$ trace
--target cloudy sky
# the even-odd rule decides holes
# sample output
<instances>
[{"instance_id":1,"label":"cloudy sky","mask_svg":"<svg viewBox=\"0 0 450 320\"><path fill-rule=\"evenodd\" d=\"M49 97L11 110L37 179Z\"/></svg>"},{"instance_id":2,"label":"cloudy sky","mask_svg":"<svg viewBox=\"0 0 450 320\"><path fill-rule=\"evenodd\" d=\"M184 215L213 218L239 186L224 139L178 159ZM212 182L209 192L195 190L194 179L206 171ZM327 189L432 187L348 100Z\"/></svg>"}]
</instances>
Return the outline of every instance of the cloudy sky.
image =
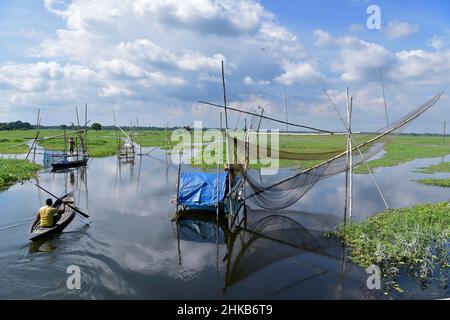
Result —
<instances>
[{"instance_id":1,"label":"cloudy sky","mask_svg":"<svg viewBox=\"0 0 450 320\"><path fill-rule=\"evenodd\" d=\"M390 119L394 120L442 90L446 92L441 101L408 129L415 132L441 132L443 119L450 120L450 25L448 1L375 1L381 10L381 29L370 30L367 26L369 1L359 0L332 1L244 0L134 0L14 1L0 0L0 122L22 120L33 122L40 107L44 125L70 123L74 119L75 107L88 103L90 120L113 124L112 107L114 103L121 124L126 124L138 118L141 125L189 125L195 120L203 120L206 126L218 125L218 110L197 104L198 99L221 103L220 61L225 60L228 99L231 105L248 110L264 107L266 114L283 119L285 91L288 99L289 121L340 131L341 125L321 89L326 88L342 110L345 104L345 88L349 87L354 98L354 126L356 130L377 130L385 124L384 108L379 69L383 70ZM237 125L238 116L230 118L230 127ZM283 128L266 121L265 127Z\"/></svg>"}]
</instances>

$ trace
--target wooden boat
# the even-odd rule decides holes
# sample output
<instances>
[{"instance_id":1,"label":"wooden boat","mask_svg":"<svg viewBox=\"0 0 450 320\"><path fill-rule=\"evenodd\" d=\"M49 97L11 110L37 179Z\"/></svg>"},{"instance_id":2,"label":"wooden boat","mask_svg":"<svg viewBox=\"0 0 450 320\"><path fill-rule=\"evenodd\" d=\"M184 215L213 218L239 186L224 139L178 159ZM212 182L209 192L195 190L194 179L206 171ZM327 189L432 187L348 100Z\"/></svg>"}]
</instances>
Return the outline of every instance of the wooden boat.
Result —
<instances>
[{"instance_id":1,"label":"wooden boat","mask_svg":"<svg viewBox=\"0 0 450 320\"><path fill-rule=\"evenodd\" d=\"M87 166L88 158L85 158L77 160L53 163L51 165L54 171L59 170L70 168L83 166Z\"/></svg>"},{"instance_id":2,"label":"wooden boat","mask_svg":"<svg viewBox=\"0 0 450 320\"><path fill-rule=\"evenodd\" d=\"M74 200L71 196L67 195L61 197L63 201L57 200L53 205L54 208L60 209L64 208L65 210L62 215L58 222L52 227L40 227L40 219L37 218L32 224L31 231L30 240L35 241L54 234L60 232L70 224L74 217L75 217L76 213L73 209L68 206L64 206L64 203L70 203L73 207Z\"/></svg>"}]
</instances>

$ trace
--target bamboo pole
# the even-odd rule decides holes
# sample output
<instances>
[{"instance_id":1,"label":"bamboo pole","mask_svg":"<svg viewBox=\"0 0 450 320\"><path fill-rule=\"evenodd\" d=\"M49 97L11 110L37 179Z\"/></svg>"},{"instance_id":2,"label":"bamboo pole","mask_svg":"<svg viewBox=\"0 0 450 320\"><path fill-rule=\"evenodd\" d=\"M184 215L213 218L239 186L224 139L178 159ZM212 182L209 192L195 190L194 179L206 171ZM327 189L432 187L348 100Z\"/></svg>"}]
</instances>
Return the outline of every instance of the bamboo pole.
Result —
<instances>
[{"instance_id":1,"label":"bamboo pole","mask_svg":"<svg viewBox=\"0 0 450 320\"><path fill-rule=\"evenodd\" d=\"M181 168L181 153L179 156L179 161L177 175L177 183L176 188L177 186L176 197L176 207L177 217L178 215L179 197L180 180Z\"/></svg>"},{"instance_id":2,"label":"bamboo pole","mask_svg":"<svg viewBox=\"0 0 450 320\"><path fill-rule=\"evenodd\" d=\"M140 149L140 156L142 156L142 142L141 137L138 118L137 120L136 118L138 136Z\"/></svg>"},{"instance_id":3,"label":"bamboo pole","mask_svg":"<svg viewBox=\"0 0 450 320\"><path fill-rule=\"evenodd\" d=\"M349 113L349 130L348 134L349 144L349 201L348 205L349 211L349 219L351 222L352 218L352 214L353 194L353 154L352 149L353 151L352 140L352 113L353 101L353 97L350 98Z\"/></svg>"},{"instance_id":4,"label":"bamboo pole","mask_svg":"<svg viewBox=\"0 0 450 320\"><path fill-rule=\"evenodd\" d=\"M444 121L443 128L443 142L444 146L446 142L446 123L448 122Z\"/></svg>"},{"instance_id":5,"label":"bamboo pole","mask_svg":"<svg viewBox=\"0 0 450 320\"><path fill-rule=\"evenodd\" d=\"M344 215L344 223L348 223L347 222L349 203L348 204L349 198L348 196L349 192L349 172L350 174L349 167L350 164L349 157L350 152L349 147L350 149L349 141L349 137L347 137L346 146L346 158L347 164L346 168L345 185L345 194ZM347 132L349 132L349 98L348 87L346 90L346 99L347 105L346 103L347 124Z\"/></svg>"},{"instance_id":6,"label":"bamboo pole","mask_svg":"<svg viewBox=\"0 0 450 320\"><path fill-rule=\"evenodd\" d=\"M354 144L356 149L361 157L379 193L385 205L386 209L389 209L389 206L383 193L373 173L373 172L364 156L361 151L360 148L356 142L353 138L353 134L351 134L351 139L353 144ZM347 124L341 115L336 105L331 99L331 97L327 94L326 90L325 92L338 117L341 121L346 129L347 131Z\"/></svg>"},{"instance_id":7,"label":"bamboo pole","mask_svg":"<svg viewBox=\"0 0 450 320\"><path fill-rule=\"evenodd\" d=\"M223 144L223 143L222 139L219 140L220 144L220 145L217 151L216 149L217 155L217 172L216 193L216 218L217 226L218 228L219 218L219 204L220 184L220 163L221 163L220 159L223 154L222 152ZM222 114L220 111L220 135L222 135Z\"/></svg>"},{"instance_id":8,"label":"bamboo pole","mask_svg":"<svg viewBox=\"0 0 450 320\"><path fill-rule=\"evenodd\" d=\"M311 130L329 134L334 134L335 132L303 125L298 124L281 120L280 120L266 116L261 116L255 113L247 111L241 110L236 109L228 106L226 109L229 110L246 114L263 118L272 121L283 124L289 124L287 125ZM225 107L222 105L217 104L204 101L200 100L197 102L204 104L216 107L225 109Z\"/></svg>"},{"instance_id":9,"label":"bamboo pole","mask_svg":"<svg viewBox=\"0 0 450 320\"><path fill-rule=\"evenodd\" d=\"M227 107L226 86L225 80L224 63L222 59L221 63L222 79L223 94L225 119L225 132L227 151L227 166L231 174L231 164L230 157L231 155L230 150L230 146L228 136L228 126ZM228 193L229 203L229 210L230 208L228 223L230 228L231 217L233 216L233 209L231 195L232 189L232 185L231 176L229 173L228 181L229 189Z\"/></svg>"}]
</instances>

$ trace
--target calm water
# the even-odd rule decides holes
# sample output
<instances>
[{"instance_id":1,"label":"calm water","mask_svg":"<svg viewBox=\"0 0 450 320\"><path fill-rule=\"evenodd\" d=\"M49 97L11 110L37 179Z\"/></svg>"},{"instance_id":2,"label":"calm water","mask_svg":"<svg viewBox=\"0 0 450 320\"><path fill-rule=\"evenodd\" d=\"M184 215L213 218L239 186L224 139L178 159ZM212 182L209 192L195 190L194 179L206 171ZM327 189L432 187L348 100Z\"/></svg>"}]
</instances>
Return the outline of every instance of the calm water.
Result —
<instances>
[{"instance_id":1,"label":"calm water","mask_svg":"<svg viewBox=\"0 0 450 320\"><path fill-rule=\"evenodd\" d=\"M298 203L284 212L262 212L249 205L247 227L258 232L230 233L224 221L218 226L210 219L186 219L177 224L171 221L175 207L170 202L170 196L175 193L176 167L167 164L165 152L157 151L150 157L137 158L134 164L118 164L117 158L93 159L87 169L64 173L41 172L38 182L56 195L74 189L78 206L91 215L90 219L76 218L62 233L47 241L35 244L28 242L29 228L37 210L47 197L34 186L35 181L17 185L0 194L0 205L3 209L0 218L0 298L59 299L108 299L121 298L144 299L229 299L241 298L278 299L314 298L319 299L384 299L382 292L366 290L367 274L360 268L350 263L346 257L347 251L339 244L322 238L323 230L332 228L342 219L344 204L344 179L343 175L320 182ZM447 189L420 185L412 180L424 175L412 172L415 168L437 163L442 159L418 160L392 168L378 169L376 175L391 207L403 207L425 202L447 201L450 197ZM383 209L383 204L368 175L354 175L354 219L362 219ZM450 290L439 289L433 283L426 289L421 289L418 283L403 276L400 282L407 293L394 298L437 298L450 296ZM66 289L67 269L69 265L78 265L82 271L81 290Z\"/></svg>"}]
</instances>

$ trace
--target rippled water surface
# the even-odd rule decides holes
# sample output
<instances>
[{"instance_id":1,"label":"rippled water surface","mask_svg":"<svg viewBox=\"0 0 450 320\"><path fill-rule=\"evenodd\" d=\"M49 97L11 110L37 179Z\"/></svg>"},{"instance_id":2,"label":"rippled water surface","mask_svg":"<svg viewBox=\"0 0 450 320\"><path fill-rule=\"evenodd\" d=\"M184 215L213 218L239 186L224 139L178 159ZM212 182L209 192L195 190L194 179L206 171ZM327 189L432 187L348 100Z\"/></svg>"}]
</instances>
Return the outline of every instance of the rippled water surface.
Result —
<instances>
[{"instance_id":1,"label":"rippled water surface","mask_svg":"<svg viewBox=\"0 0 450 320\"><path fill-rule=\"evenodd\" d=\"M119 164L115 157L91 160L88 169L62 173L41 172L37 180L14 186L0 195L0 298L63 299L100 299L121 298L144 299L214 299L259 298L379 299L384 297L380 291L369 291L366 287L367 274L346 258L347 251L339 244L322 238L323 230L332 228L342 219L344 204L344 176L340 175L320 182L299 202L284 212L262 212L249 203L247 227L258 232L230 232L224 220L217 226L214 218L202 217L186 219L177 224L171 221L175 209L169 198L175 193L176 169L163 151L155 151L151 157L137 158L134 164ZM425 202L447 201L450 197L447 189L420 185L413 180L424 175L412 172L415 168L437 163L440 159L417 160L392 168L380 168L376 175L391 207L404 207ZM39 207L48 197L34 186L36 182L56 194L74 189L78 206L91 215L90 219L77 218L60 234L44 242L32 243L28 240L30 225ZM383 203L368 175L354 175L354 219L362 219L383 209ZM431 286L424 290L416 283L405 278L401 280L408 293L395 298L435 298L449 296L449 290ZM66 268L75 264L81 268L81 290L68 290L66 286Z\"/></svg>"}]
</instances>

